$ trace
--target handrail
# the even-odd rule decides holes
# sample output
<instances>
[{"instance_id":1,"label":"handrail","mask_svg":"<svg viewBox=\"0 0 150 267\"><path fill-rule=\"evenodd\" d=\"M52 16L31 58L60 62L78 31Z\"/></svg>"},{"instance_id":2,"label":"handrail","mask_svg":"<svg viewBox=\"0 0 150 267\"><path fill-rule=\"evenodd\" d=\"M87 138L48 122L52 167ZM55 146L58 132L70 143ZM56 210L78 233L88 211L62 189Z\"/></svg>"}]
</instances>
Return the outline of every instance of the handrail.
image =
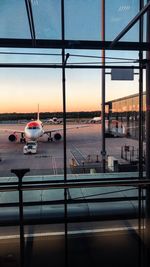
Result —
<instances>
[{"instance_id":1,"label":"handrail","mask_svg":"<svg viewBox=\"0 0 150 267\"><path fill-rule=\"evenodd\" d=\"M106 178L108 177L104 178L98 177L96 178L79 178L81 179L77 178L77 179L68 178L67 182L71 182L70 181L74 183L79 182L97 182L101 181L100 182L110 181L131 180L129 179L135 180L139 178L137 177L129 177L113 178L115 177L111 178ZM44 184L44 183L48 184L52 184L57 183L57 184L65 182L64 181L63 177L62 179L56 180L57 179L53 180L43 181L44 180L40 181L28 181L22 180L22 184L26 185L35 184ZM17 185L18 185L18 182L0 182L0 186Z\"/></svg>"},{"instance_id":2,"label":"handrail","mask_svg":"<svg viewBox=\"0 0 150 267\"><path fill-rule=\"evenodd\" d=\"M46 181L43 182L43 181L35 183L31 183L25 182L27 183L22 182L21 189L22 191L39 190L59 189L81 188L89 188L104 187L123 186L143 187L145 187L148 185L150 185L150 180L148 179L138 179L132 178L134 179L124 179L116 180L112 179L110 180L93 182L92 180L84 182L80 182L77 180L69 182L64 183L64 182L59 183L55 181L55 183L50 183ZM18 191L18 183L13 184L9 183L8 186L2 184L1 186L0 184L0 192L9 191Z\"/></svg>"}]
</instances>

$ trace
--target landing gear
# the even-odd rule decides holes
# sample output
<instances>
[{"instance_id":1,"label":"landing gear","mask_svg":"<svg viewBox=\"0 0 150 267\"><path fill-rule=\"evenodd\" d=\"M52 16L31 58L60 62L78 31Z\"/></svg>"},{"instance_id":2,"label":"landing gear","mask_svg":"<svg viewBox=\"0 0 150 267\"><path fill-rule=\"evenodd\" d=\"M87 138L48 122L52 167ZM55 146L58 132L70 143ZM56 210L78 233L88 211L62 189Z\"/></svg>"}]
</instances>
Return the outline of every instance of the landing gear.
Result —
<instances>
[{"instance_id":1,"label":"landing gear","mask_svg":"<svg viewBox=\"0 0 150 267\"><path fill-rule=\"evenodd\" d=\"M52 142L53 140L52 136L51 135L51 131L48 135L48 142Z\"/></svg>"},{"instance_id":2,"label":"landing gear","mask_svg":"<svg viewBox=\"0 0 150 267\"><path fill-rule=\"evenodd\" d=\"M25 143L26 141L26 139L21 137L20 139L20 143Z\"/></svg>"},{"instance_id":3,"label":"landing gear","mask_svg":"<svg viewBox=\"0 0 150 267\"><path fill-rule=\"evenodd\" d=\"M26 141L26 140L23 133L21 133L20 143L25 143Z\"/></svg>"},{"instance_id":4,"label":"landing gear","mask_svg":"<svg viewBox=\"0 0 150 267\"><path fill-rule=\"evenodd\" d=\"M48 137L48 142L52 142L53 140L53 138L52 137Z\"/></svg>"}]
</instances>

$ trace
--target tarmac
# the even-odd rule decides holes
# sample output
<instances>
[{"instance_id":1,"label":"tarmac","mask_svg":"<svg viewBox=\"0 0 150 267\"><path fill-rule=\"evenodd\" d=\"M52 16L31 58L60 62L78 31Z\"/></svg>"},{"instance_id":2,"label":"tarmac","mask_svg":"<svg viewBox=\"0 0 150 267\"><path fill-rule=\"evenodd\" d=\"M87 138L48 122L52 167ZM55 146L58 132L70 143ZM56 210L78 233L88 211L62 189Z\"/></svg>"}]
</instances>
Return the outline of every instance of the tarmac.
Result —
<instances>
[{"instance_id":1,"label":"tarmac","mask_svg":"<svg viewBox=\"0 0 150 267\"><path fill-rule=\"evenodd\" d=\"M23 178L23 181L39 181L43 183L47 181L64 179L63 172L63 141L53 142L48 143L46 135L40 139L38 145L38 151L36 155L23 155L23 148L24 144L17 142L11 143L8 139L8 132L2 131L0 137L0 151L2 161L0 163L0 183L7 182L14 182L19 180L11 173L11 169L30 168L30 172ZM129 217L137 217L138 205L137 201L123 201L117 202L116 199L121 198L125 200L126 197L136 197L138 194L138 190L131 187L112 187L102 188L73 188L68 190L68 198L72 201L82 201L82 203L69 203L68 209L70 221L78 220L83 221L87 218L92 218L104 220L112 215L113 208L118 216ZM100 157L101 147L101 125L91 125L80 125L83 126L88 126L77 129L74 124L75 129L71 129L67 130L67 166L68 174L67 178L70 182L73 179L90 179L94 178L98 181L102 178L125 177L129 177L131 173L125 173L91 174L73 174L70 167L70 162L72 159L74 150L84 158L89 160L89 154L93 158ZM26 223L32 222L36 223L41 221L45 222L50 220L52 223L63 222L64 218L64 206L62 201L64 200L64 189L52 189L48 190L27 191L23 193L24 206L24 216ZM1 211L3 215L0 219L1 225L8 224L17 224L18 220L18 191L14 192L1 192L0 197ZM138 141L125 138L109 138L105 140L107 153L119 158L121 154L121 145L138 146ZM11 127L12 131L17 128L22 130L24 125L0 125L1 130ZM60 125L48 125L47 129L61 128ZM131 177L138 177L138 172L134 172ZM107 200L108 197L112 200L111 205Z\"/></svg>"},{"instance_id":2,"label":"tarmac","mask_svg":"<svg viewBox=\"0 0 150 267\"><path fill-rule=\"evenodd\" d=\"M134 199L138 196L138 189L134 187L109 187L92 188L74 188L68 189L67 194L68 201L67 208L67 240L64 233L65 227L64 189L39 190L23 191L23 198L24 205L23 210L23 219L25 235L25 245L24 250L25 262L25 266L72 266L101 266L116 266L120 267L131 266L139 266L138 256L139 250L139 241L137 233L138 229L138 201ZM47 181L56 180L54 181L63 180L63 139L58 142L47 142L47 137L43 136L38 143L38 151L36 155L23 155L23 145L18 141L14 143L9 142L8 137L10 131L0 131L0 183L15 182L19 180L11 173L11 169L20 168L30 168L30 172L22 179L27 182L38 181L42 184ZM122 177L127 178L131 176L131 173L111 173L73 174L69 164L75 156L79 161L85 160L86 161L100 160L101 150L101 125L96 124L82 125L87 127L77 129L67 130L67 169L68 173L67 177L69 181L83 179L99 179ZM0 192L0 265L5 267L10 266L19 266L20 247L19 222L19 196L18 191L10 192ZM115 157L121 160L121 146L130 146L138 149L138 141L122 137L124 138L106 138L106 148L107 154ZM0 125L0 129L11 128L12 132L16 129L23 129L25 125ZM61 125L47 125L45 129L61 128ZM138 177L138 172L133 172L132 177Z\"/></svg>"},{"instance_id":3,"label":"tarmac","mask_svg":"<svg viewBox=\"0 0 150 267\"><path fill-rule=\"evenodd\" d=\"M1 160L0 165L0 177L9 176L11 175L10 171L11 169L30 168L30 175L50 174L53 175L63 174L63 169L64 163L63 156L64 158L63 149L63 138L59 141L47 142L47 135L45 135L39 139L38 144L38 149L37 154L33 155L23 155L23 148L24 144L20 143L19 140L20 138L18 133L18 138L17 142L10 142L7 137L16 130L23 130L25 126L24 124L20 125L16 124L5 125L1 124L0 127L0 156ZM101 134L101 124L80 124L81 128L77 129L77 125L75 124L73 125L67 125L67 163L68 173L71 173L70 164L75 155L81 160L90 161L92 162L97 160L101 162L101 151L102 147ZM115 157L121 161L121 146L127 145L130 146L134 146L135 150L138 149L138 141L123 137L124 138L106 138L106 155L110 155ZM45 130L56 129L61 129L61 130L57 132L63 133L61 125L46 125ZM74 127L74 129L69 129L70 127Z\"/></svg>"}]
</instances>

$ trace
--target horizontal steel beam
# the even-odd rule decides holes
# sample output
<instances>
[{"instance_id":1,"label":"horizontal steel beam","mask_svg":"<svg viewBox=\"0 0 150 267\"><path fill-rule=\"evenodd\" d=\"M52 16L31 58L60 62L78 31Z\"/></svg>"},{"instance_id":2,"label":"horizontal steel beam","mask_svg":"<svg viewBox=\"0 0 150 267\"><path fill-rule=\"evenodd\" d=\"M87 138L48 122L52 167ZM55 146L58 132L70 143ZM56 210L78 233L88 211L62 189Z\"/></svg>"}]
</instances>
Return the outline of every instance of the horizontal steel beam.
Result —
<instances>
[{"instance_id":1,"label":"horizontal steel beam","mask_svg":"<svg viewBox=\"0 0 150 267\"><path fill-rule=\"evenodd\" d=\"M90 198L86 197L86 195L81 199L69 199L65 202L69 205L70 204L77 204L94 203L105 203L110 202L108 203L117 202L122 202L133 201L137 201L139 200L137 196L133 196L127 197L129 196L123 197L114 197L96 198L92 198L92 194ZM65 200L52 200L48 201L43 201L25 202L24 200L23 205L24 207L28 207L44 205L44 206L49 205L64 205ZM17 207L19 206L19 202L12 202L10 203L0 203L0 208L8 207L7 208ZM145 197L142 197L142 200L145 200ZM112 192L109 193L112 194Z\"/></svg>"},{"instance_id":2,"label":"horizontal steel beam","mask_svg":"<svg viewBox=\"0 0 150 267\"><path fill-rule=\"evenodd\" d=\"M115 176L112 180L112 178L87 178L89 179L84 178L72 179L71 180L72 183L77 183L77 184L81 183L85 183L102 182L114 182L129 181L139 181L139 177L138 176L136 177L130 176L127 178L128 177L115 178ZM45 182L41 181L27 181L24 179L22 179L22 185L31 185L52 184L62 184L64 183L64 179L56 180L49 180ZM9 186L18 186L18 182L0 182L0 187ZM70 182L70 179L68 177L67 184ZM145 181L145 177L144 175L144 180L142 181Z\"/></svg>"},{"instance_id":3,"label":"horizontal steel beam","mask_svg":"<svg viewBox=\"0 0 150 267\"><path fill-rule=\"evenodd\" d=\"M5 48L32 48L36 48L49 49L47 48L60 49L64 48L67 49L75 49L102 50L100 49L111 50L109 46L113 43L110 41L94 41L66 40L65 41L59 40L36 39L36 45L33 45L33 41L30 39L23 39L7 38L9 39L4 38L0 38L0 47ZM140 50L145 51L149 51L150 47L149 43L144 42L140 43L141 42L118 42L113 49L116 50L123 50L138 51Z\"/></svg>"},{"instance_id":4,"label":"horizontal steel beam","mask_svg":"<svg viewBox=\"0 0 150 267\"><path fill-rule=\"evenodd\" d=\"M126 180L114 181L108 181L90 182L70 182L62 183L58 184L57 182L54 184L49 184L45 182L46 183L37 184L23 185L20 187L22 191L41 190L60 189L80 188L91 188L110 187L124 186L131 187L144 187L144 188L149 185L150 185L150 180L148 179L135 179L131 180L125 179ZM1 186L0 188L0 192L17 191L18 191L18 186L14 185L11 186Z\"/></svg>"},{"instance_id":5,"label":"horizontal steel beam","mask_svg":"<svg viewBox=\"0 0 150 267\"><path fill-rule=\"evenodd\" d=\"M39 63L0 63L0 68L49 68L62 69L63 65L61 64L57 64ZM128 65L130 66L118 65L117 66L111 65L107 65L107 62L105 66L101 65L91 65L89 64L85 65L75 64L73 65L69 64L64 67L67 69L104 69L102 68L109 69L119 69L117 68L124 69L137 69L141 68L138 66ZM145 67L147 66L143 65L143 69L147 68Z\"/></svg>"}]
</instances>

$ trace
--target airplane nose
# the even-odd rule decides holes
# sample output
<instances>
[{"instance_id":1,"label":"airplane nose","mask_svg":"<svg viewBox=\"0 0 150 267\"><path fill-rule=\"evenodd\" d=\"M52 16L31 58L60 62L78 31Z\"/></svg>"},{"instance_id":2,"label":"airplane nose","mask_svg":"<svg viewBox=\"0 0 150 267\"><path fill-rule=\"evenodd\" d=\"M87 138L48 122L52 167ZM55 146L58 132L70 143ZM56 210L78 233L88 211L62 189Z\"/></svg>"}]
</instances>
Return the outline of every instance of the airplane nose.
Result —
<instances>
[{"instance_id":1,"label":"airplane nose","mask_svg":"<svg viewBox=\"0 0 150 267\"><path fill-rule=\"evenodd\" d=\"M27 134L26 132L27 138L34 140L37 138L37 133L33 132L35 131L29 130L28 130Z\"/></svg>"}]
</instances>

